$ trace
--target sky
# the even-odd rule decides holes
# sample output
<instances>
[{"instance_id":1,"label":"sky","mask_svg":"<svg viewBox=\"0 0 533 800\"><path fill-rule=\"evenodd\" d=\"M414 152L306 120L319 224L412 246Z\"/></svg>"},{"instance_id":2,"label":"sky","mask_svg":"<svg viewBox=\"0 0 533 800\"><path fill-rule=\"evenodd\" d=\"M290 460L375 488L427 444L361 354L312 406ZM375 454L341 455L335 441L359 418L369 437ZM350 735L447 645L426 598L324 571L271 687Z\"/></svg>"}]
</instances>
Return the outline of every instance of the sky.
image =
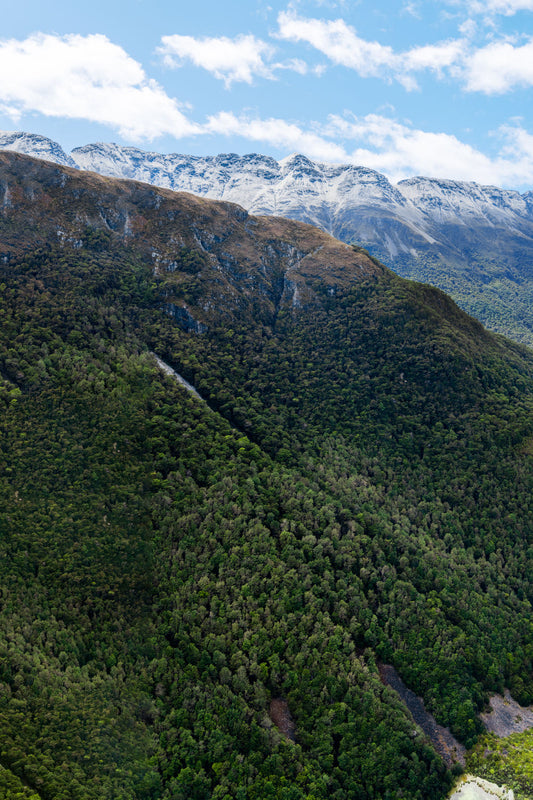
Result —
<instances>
[{"instance_id":1,"label":"sky","mask_svg":"<svg viewBox=\"0 0 533 800\"><path fill-rule=\"evenodd\" d=\"M280 159L298 151L317 161L363 165L382 172L393 181L415 175L475 181L523 191L533 189L533 0L186 0L96 0L79 4L64 0L3 0L0 34L0 131L22 130L50 137L67 150L92 142L114 142L160 152L199 155L262 153Z\"/></svg>"}]
</instances>

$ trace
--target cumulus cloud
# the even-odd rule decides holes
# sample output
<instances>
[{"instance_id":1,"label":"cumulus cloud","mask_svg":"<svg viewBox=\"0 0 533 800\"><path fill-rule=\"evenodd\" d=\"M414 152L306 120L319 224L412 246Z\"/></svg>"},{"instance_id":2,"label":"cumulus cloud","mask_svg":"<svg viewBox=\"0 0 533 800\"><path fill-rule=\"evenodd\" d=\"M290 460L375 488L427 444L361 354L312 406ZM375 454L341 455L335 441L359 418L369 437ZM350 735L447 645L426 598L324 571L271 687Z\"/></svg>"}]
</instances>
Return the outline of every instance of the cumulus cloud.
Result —
<instances>
[{"instance_id":1,"label":"cumulus cloud","mask_svg":"<svg viewBox=\"0 0 533 800\"><path fill-rule=\"evenodd\" d=\"M310 19L297 16L293 9L279 14L278 19L279 29L278 38L310 44L334 63L354 70L362 77L394 78L409 90L417 87L416 74L425 71L434 72L439 78L447 77L458 81L465 90L493 94L506 92L521 86L533 86L533 38L524 44L518 44L508 38L493 41L481 47L475 47L472 41L477 28L471 20L462 27L462 36L458 38L417 47L401 52L395 52L391 47L375 42L368 42L359 37L354 29L341 19L334 20ZM495 10L526 8L528 2L533 10L533 0L490 0L477 4Z\"/></svg>"},{"instance_id":2,"label":"cumulus cloud","mask_svg":"<svg viewBox=\"0 0 533 800\"><path fill-rule=\"evenodd\" d=\"M362 165L384 173L394 182L415 175L471 181L487 184L515 186L533 182L533 136L518 125L502 126L496 133L502 144L498 155L491 157L450 134L421 130L382 115L370 114L362 117L332 115L325 124L316 123L308 128L276 118L263 119L226 112L222 112L209 118L205 126L206 133L231 136L238 135L251 142L269 145L287 151L300 152L316 161Z\"/></svg>"},{"instance_id":3,"label":"cumulus cloud","mask_svg":"<svg viewBox=\"0 0 533 800\"><path fill-rule=\"evenodd\" d=\"M252 83L254 76L272 77L272 71L267 62L272 57L274 50L272 46L252 35L241 35L233 39L222 37L215 38L211 37L196 38L189 36L176 34L162 37L162 44L158 49L158 54L163 55L166 65L178 68L186 60L210 72L229 86L235 81Z\"/></svg>"},{"instance_id":4,"label":"cumulus cloud","mask_svg":"<svg viewBox=\"0 0 533 800\"><path fill-rule=\"evenodd\" d=\"M522 185L533 182L533 136L517 124L504 126L498 131L502 144L500 153L492 158L450 134L420 130L381 115L353 116L332 116L326 123L314 122L302 124L272 117L265 118L225 111L213 114L200 123L189 119L174 98L168 96L160 85L147 78L142 66L104 36L56 36L37 34L22 41L0 40L0 110L16 119L26 112L38 112L49 116L84 119L111 126L126 137L143 141L167 133L178 139L188 136L238 136L262 149L268 146L288 152L297 151L317 160L360 164L385 172L392 180L417 174L508 185ZM408 56L413 69L446 69L460 59L467 86L473 91L496 92L520 84L533 85L533 41L519 47L509 41L494 43L468 56L454 41L412 50L402 56L403 70ZM360 66L361 53L349 55L345 47L352 34L346 25L319 30L325 53L331 43L340 62L347 60ZM379 65L397 68L398 62L388 48L364 51L374 55L373 70ZM213 69L225 70L225 78L239 69L236 60L230 66L226 60ZM301 68L298 62L291 62L291 69Z\"/></svg>"},{"instance_id":5,"label":"cumulus cloud","mask_svg":"<svg viewBox=\"0 0 533 800\"><path fill-rule=\"evenodd\" d=\"M509 41L494 42L474 52L466 61L464 72L466 89L470 91L479 91L489 94L503 93L517 86L533 86L533 38L525 44L517 47Z\"/></svg>"},{"instance_id":6,"label":"cumulus cloud","mask_svg":"<svg viewBox=\"0 0 533 800\"><path fill-rule=\"evenodd\" d=\"M533 136L518 125L503 126L496 134L502 142L499 154L493 158L450 134L421 130L382 115L372 114L360 117L332 115L324 125L316 123L308 128L276 118L263 119L223 112L209 118L205 128L206 133L231 136L238 135L249 141L272 146L287 151L300 152L318 161L362 165L384 173L394 182L415 175L471 181L487 184L515 186L533 182Z\"/></svg>"},{"instance_id":7,"label":"cumulus cloud","mask_svg":"<svg viewBox=\"0 0 533 800\"><path fill-rule=\"evenodd\" d=\"M494 158L490 157L452 135L416 129L392 119L372 114L361 118L332 116L322 133L343 141L348 154L348 161L359 163L385 173L394 181L414 175L475 181L483 183L512 186L533 181L533 137L520 127L504 126L498 132L503 141L500 154ZM351 140L357 145L354 150L348 145Z\"/></svg>"},{"instance_id":8,"label":"cumulus cloud","mask_svg":"<svg viewBox=\"0 0 533 800\"><path fill-rule=\"evenodd\" d=\"M313 131L307 131L296 124L275 118L255 118L244 115L236 115L231 112L222 112L210 117L206 125L206 132L225 135L238 135L250 141L259 142L290 151L297 151L317 160L341 162L347 160L348 155L341 145Z\"/></svg>"},{"instance_id":9,"label":"cumulus cloud","mask_svg":"<svg viewBox=\"0 0 533 800\"><path fill-rule=\"evenodd\" d=\"M292 10L279 13L278 20L279 29L278 38L296 42L307 42L328 57L334 63L354 69L362 76L377 76L383 67L394 67L398 65L398 58L391 47L375 42L369 42L359 37L353 28L340 19L334 20L325 20L299 17Z\"/></svg>"},{"instance_id":10,"label":"cumulus cloud","mask_svg":"<svg viewBox=\"0 0 533 800\"><path fill-rule=\"evenodd\" d=\"M307 70L305 63L297 58L280 63L271 63L276 48L252 35L240 35L232 39L225 37L196 37L175 34L162 37L162 43L157 52L162 55L167 66L180 67L185 61L189 61L213 74L217 78L223 81L228 89L233 82L244 82L251 84L256 76L273 79L277 69L293 70L302 74Z\"/></svg>"},{"instance_id":11,"label":"cumulus cloud","mask_svg":"<svg viewBox=\"0 0 533 800\"><path fill-rule=\"evenodd\" d=\"M499 132L505 139L505 144L501 152L508 157L521 158L525 156L533 159L533 135L526 131L518 124L516 125L504 125L500 127Z\"/></svg>"},{"instance_id":12,"label":"cumulus cloud","mask_svg":"<svg viewBox=\"0 0 533 800\"><path fill-rule=\"evenodd\" d=\"M136 140L153 138L165 133L183 136L200 132L200 128L185 117L175 99L170 98L156 82L147 78L142 67L121 48L102 35L70 35L61 37L52 35L37 34L21 41L12 39L0 41L0 105L14 120L26 111L39 112L47 116L84 119L110 125L126 137Z\"/></svg>"},{"instance_id":13,"label":"cumulus cloud","mask_svg":"<svg viewBox=\"0 0 533 800\"><path fill-rule=\"evenodd\" d=\"M466 39L459 39L455 40L450 40L433 45L427 45L414 48L402 55L402 65L404 70L421 70L428 69L436 72L441 73L444 68L451 67L459 62L465 53L466 47Z\"/></svg>"}]
</instances>

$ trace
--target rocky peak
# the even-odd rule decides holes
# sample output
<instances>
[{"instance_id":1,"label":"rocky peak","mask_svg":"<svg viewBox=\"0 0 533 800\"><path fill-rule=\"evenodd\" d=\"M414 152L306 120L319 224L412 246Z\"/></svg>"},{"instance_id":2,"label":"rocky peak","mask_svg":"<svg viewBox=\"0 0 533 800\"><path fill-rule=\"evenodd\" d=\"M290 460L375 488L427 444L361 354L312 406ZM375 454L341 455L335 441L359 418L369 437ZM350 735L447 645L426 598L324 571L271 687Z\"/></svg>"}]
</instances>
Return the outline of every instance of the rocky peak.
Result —
<instances>
[{"instance_id":1,"label":"rocky peak","mask_svg":"<svg viewBox=\"0 0 533 800\"><path fill-rule=\"evenodd\" d=\"M46 137L34 134L16 131L18 132L0 132L0 149L22 153L46 160L72 167L76 167L76 164L72 158L65 153L59 144Z\"/></svg>"}]
</instances>

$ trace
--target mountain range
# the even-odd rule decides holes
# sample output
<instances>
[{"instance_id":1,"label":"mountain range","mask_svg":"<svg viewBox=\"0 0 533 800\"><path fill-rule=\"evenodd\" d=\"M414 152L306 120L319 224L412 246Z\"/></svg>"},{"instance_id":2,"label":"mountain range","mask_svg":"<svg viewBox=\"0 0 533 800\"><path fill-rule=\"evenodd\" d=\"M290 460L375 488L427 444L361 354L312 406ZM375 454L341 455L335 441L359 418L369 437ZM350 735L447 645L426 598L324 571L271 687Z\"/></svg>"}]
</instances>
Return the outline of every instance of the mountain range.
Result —
<instances>
[{"instance_id":1,"label":"mountain range","mask_svg":"<svg viewBox=\"0 0 533 800\"><path fill-rule=\"evenodd\" d=\"M293 800L438 800L445 797L462 764L424 732L385 676L422 697L427 711L475 755L476 771L531 797L527 742L494 745L480 718L492 694L508 691L522 706L533 702L531 586L533 511L533 356L529 349L488 331L437 288L404 280L361 249L299 221L251 215L240 206L96 174L4 151L0 157L0 791L4 800L261 800L268 797Z\"/></svg>"},{"instance_id":2,"label":"mountain range","mask_svg":"<svg viewBox=\"0 0 533 800\"><path fill-rule=\"evenodd\" d=\"M426 282L444 289L459 305L493 330L533 345L533 192L521 193L473 183L417 177L393 184L382 174L360 166L319 164L299 154L280 160L256 154L244 156L228 154L211 157L159 154L111 144L93 144L77 147L68 156L57 143L37 135L17 132L0 134L0 148L9 149L108 176L138 180L177 191L187 191L202 197L235 202L253 214L283 216L314 224L341 240L361 246L401 275Z\"/></svg>"}]
</instances>

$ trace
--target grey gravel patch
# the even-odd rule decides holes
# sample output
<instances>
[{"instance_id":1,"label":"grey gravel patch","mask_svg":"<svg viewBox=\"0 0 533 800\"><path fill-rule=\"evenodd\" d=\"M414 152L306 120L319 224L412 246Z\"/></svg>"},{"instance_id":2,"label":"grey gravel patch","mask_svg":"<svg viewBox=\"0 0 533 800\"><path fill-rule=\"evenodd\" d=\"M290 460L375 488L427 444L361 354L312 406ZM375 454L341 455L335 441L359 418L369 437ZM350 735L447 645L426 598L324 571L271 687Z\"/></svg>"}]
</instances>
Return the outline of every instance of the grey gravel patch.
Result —
<instances>
[{"instance_id":1,"label":"grey gravel patch","mask_svg":"<svg viewBox=\"0 0 533 800\"><path fill-rule=\"evenodd\" d=\"M506 737L514 733L521 733L528 729L533 727L533 707L523 707L511 697L509 690L505 690L504 696L498 695L493 695L490 699L491 712L480 713L480 717L484 724L487 730L495 734L500 737Z\"/></svg>"},{"instance_id":2,"label":"grey gravel patch","mask_svg":"<svg viewBox=\"0 0 533 800\"><path fill-rule=\"evenodd\" d=\"M419 726L449 767L456 763L465 766L465 747L457 741L450 731L437 723L433 716L425 708L423 700L405 685L393 666L380 663L379 668L380 677L383 683L395 690L407 707L412 716L415 723Z\"/></svg>"},{"instance_id":3,"label":"grey gravel patch","mask_svg":"<svg viewBox=\"0 0 533 800\"><path fill-rule=\"evenodd\" d=\"M193 386L189 383L178 373L161 359L154 354L152 354L161 370L173 378L193 395L200 400L204 400L201 396Z\"/></svg>"}]
</instances>

